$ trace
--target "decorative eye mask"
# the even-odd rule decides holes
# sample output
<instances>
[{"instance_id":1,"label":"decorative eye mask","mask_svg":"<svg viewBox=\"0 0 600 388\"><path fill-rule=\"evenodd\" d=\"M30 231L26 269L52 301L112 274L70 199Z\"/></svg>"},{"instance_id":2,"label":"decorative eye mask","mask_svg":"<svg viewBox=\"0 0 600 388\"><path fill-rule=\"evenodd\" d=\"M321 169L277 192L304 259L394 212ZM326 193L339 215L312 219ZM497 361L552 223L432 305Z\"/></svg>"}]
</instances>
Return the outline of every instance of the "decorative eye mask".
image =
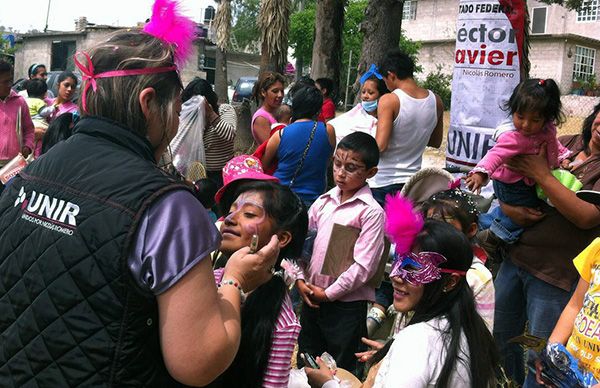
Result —
<instances>
[{"instance_id":1,"label":"decorative eye mask","mask_svg":"<svg viewBox=\"0 0 600 388\"><path fill-rule=\"evenodd\" d=\"M420 285L427 284L440 279L443 273L455 274L465 276L466 272L452 269L439 268L440 265L448 260L442 255L435 252L421 252L417 254L410 252L402 255L397 254L392 265L390 274L390 278L397 277L413 285Z\"/></svg>"}]
</instances>

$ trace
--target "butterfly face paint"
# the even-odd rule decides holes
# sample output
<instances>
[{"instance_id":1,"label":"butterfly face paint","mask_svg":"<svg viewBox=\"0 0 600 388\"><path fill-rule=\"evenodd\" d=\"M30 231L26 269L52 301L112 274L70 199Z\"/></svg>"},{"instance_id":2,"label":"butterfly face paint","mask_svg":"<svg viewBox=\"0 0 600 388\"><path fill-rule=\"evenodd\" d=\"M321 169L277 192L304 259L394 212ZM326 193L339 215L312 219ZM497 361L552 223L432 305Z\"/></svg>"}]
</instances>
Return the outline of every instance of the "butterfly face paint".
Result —
<instances>
[{"instance_id":1,"label":"butterfly face paint","mask_svg":"<svg viewBox=\"0 0 600 388\"><path fill-rule=\"evenodd\" d=\"M253 253L258 249L259 239L259 227L266 219L266 212L262 204L262 199L259 193L251 192L247 192L241 194L232 205L229 213L225 219L221 230L223 234L227 233L231 235L236 235L245 240L250 236L252 236L248 242Z\"/></svg>"},{"instance_id":2,"label":"butterfly face paint","mask_svg":"<svg viewBox=\"0 0 600 388\"><path fill-rule=\"evenodd\" d=\"M448 273L460 275L466 275L466 272L452 269L439 268L439 265L447 261L443 255L433 252L421 252L416 254L411 252L401 255L397 255L393 263L389 278L398 277L407 282L413 285L420 285L427 284L440 279L443 273Z\"/></svg>"}]
</instances>

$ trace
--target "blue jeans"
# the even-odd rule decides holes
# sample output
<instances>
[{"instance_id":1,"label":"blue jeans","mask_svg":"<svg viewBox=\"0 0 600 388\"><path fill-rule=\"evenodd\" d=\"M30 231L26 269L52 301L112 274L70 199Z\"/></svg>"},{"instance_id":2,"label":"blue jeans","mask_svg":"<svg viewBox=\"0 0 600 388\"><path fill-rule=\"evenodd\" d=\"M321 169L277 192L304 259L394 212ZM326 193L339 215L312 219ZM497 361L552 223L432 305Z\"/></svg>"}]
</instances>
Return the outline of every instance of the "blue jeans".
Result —
<instances>
[{"instance_id":1,"label":"blue jeans","mask_svg":"<svg viewBox=\"0 0 600 388\"><path fill-rule=\"evenodd\" d=\"M488 229L505 242L509 244L515 243L524 230L522 227L512 221L507 215L503 213L501 207L498 206L491 211L480 215L479 220L479 226L481 230ZM495 180L493 182L494 192L497 198L502 202L515 206L538 207L539 203L534 186L528 186L522 180L515 183L508 184Z\"/></svg>"},{"instance_id":2,"label":"blue jeans","mask_svg":"<svg viewBox=\"0 0 600 388\"><path fill-rule=\"evenodd\" d=\"M404 183L399 183L377 188L371 188L372 194L375 200L384 208L385 202L385 198L387 194L394 194L402 190Z\"/></svg>"},{"instance_id":3,"label":"blue jeans","mask_svg":"<svg viewBox=\"0 0 600 388\"><path fill-rule=\"evenodd\" d=\"M494 335L507 376L525 388L538 387L535 381L535 373L528 373L525 379L525 353L520 344L507 343L510 339L523 334L527 322L528 334L547 339L550 335L563 310L570 298L574 288L569 292L538 279L525 270L516 266L509 258L505 257L501 265L494 283L495 287L495 300ZM529 351L527 363L532 366L534 359L534 353Z\"/></svg>"}]
</instances>

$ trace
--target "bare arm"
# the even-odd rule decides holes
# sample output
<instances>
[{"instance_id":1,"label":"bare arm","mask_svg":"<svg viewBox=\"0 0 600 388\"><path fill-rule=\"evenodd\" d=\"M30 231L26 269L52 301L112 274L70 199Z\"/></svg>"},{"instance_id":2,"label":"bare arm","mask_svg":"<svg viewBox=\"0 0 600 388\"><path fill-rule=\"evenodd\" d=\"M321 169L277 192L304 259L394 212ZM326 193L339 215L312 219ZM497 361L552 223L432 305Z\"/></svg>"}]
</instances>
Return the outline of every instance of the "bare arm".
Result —
<instances>
[{"instance_id":1,"label":"bare arm","mask_svg":"<svg viewBox=\"0 0 600 388\"><path fill-rule=\"evenodd\" d=\"M590 229L600 224L600 212L596 206L578 198L575 193L564 186L552 175L547 163L546 152L546 147L543 146L538 155L524 155L512 158L509 163L509 167L522 174L532 178L535 182L539 184L557 210L572 223L581 229Z\"/></svg>"},{"instance_id":2,"label":"bare arm","mask_svg":"<svg viewBox=\"0 0 600 388\"><path fill-rule=\"evenodd\" d=\"M557 342L566 345L567 342L573 330L574 322L576 317L583 306L584 298L590 284L580 277L577 287L568 303L565 307L548 341L549 342Z\"/></svg>"},{"instance_id":3,"label":"bare arm","mask_svg":"<svg viewBox=\"0 0 600 388\"><path fill-rule=\"evenodd\" d=\"M174 285L165 292L157 297L159 312L159 328L163 357L169 373L177 380L186 385L197 386L204 386L212 381L224 371L232 362L238 350L241 332L240 325L240 311L241 297L238 289L230 285L217 289L208 256L187 273ZM269 269L275 262L278 252L278 239L274 236L269 243L256 254L249 254L249 247L243 248L231 256L222 279L237 281L247 291L267 281L271 275Z\"/></svg>"},{"instance_id":4,"label":"bare arm","mask_svg":"<svg viewBox=\"0 0 600 388\"><path fill-rule=\"evenodd\" d=\"M253 127L253 134L258 144L261 144L269 138L270 130L270 125L269 121L265 118L260 116L254 120Z\"/></svg>"},{"instance_id":5,"label":"bare arm","mask_svg":"<svg viewBox=\"0 0 600 388\"><path fill-rule=\"evenodd\" d=\"M398 97L394 93L389 93L382 96L379 101L377 112L378 121L377 122L376 139L380 152L384 152L387 148L392 134L393 122L399 111L400 105Z\"/></svg>"},{"instance_id":6,"label":"bare arm","mask_svg":"<svg viewBox=\"0 0 600 388\"><path fill-rule=\"evenodd\" d=\"M443 121L444 105L440 97L436 94L436 110L438 118L436 126L433 131L427 145L435 148L439 148L442 142L443 138Z\"/></svg>"},{"instance_id":7,"label":"bare arm","mask_svg":"<svg viewBox=\"0 0 600 388\"><path fill-rule=\"evenodd\" d=\"M278 131L272 135L269 140L263 156L261 162L264 169L268 169L272 167L273 161L275 160L281 139L281 131Z\"/></svg>"},{"instance_id":8,"label":"bare arm","mask_svg":"<svg viewBox=\"0 0 600 388\"><path fill-rule=\"evenodd\" d=\"M336 146L336 139L335 130L333 126L329 124L326 124L327 134L329 142L332 146L334 149Z\"/></svg>"}]
</instances>

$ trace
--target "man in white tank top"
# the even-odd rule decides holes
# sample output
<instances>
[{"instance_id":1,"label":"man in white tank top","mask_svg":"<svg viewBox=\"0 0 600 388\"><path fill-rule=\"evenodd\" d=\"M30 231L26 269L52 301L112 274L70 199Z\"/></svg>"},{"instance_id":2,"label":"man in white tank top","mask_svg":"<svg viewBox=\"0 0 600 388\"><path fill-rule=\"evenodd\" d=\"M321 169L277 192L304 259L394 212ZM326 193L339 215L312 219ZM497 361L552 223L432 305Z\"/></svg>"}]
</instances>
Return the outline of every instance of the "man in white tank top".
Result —
<instances>
[{"instance_id":1,"label":"man in white tank top","mask_svg":"<svg viewBox=\"0 0 600 388\"><path fill-rule=\"evenodd\" d=\"M428 90L418 86L413 77L414 63L412 59L397 48L387 53L380 65L380 72L383 76L387 87L393 93L385 94L380 98L377 110L378 121L377 125L376 138L381 154L377 175L369 180L369 184L377 201L383 206L385 195L399 191L409 178L421 168L422 158L426 146L439 147L442 141L443 133L443 115L444 107L440 97Z\"/></svg>"},{"instance_id":2,"label":"man in white tank top","mask_svg":"<svg viewBox=\"0 0 600 388\"><path fill-rule=\"evenodd\" d=\"M378 173L368 181L375 199L383 208L386 195L400 191L411 176L421 169L422 157L426 146L440 147L443 135L443 115L444 107L440 97L428 90L418 86L413 77L414 63L412 59L398 49L388 51L380 64L379 69L388 89L393 92L381 96L378 103L376 139L380 152L380 160L378 166ZM379 321L383 320L387 308L393 302L392 289L389 282L384 281L376 292L376 303L369 313L371 317L379 317ZM367 327L371 325L367 318Z\"/></svg>"}]
</instances>

